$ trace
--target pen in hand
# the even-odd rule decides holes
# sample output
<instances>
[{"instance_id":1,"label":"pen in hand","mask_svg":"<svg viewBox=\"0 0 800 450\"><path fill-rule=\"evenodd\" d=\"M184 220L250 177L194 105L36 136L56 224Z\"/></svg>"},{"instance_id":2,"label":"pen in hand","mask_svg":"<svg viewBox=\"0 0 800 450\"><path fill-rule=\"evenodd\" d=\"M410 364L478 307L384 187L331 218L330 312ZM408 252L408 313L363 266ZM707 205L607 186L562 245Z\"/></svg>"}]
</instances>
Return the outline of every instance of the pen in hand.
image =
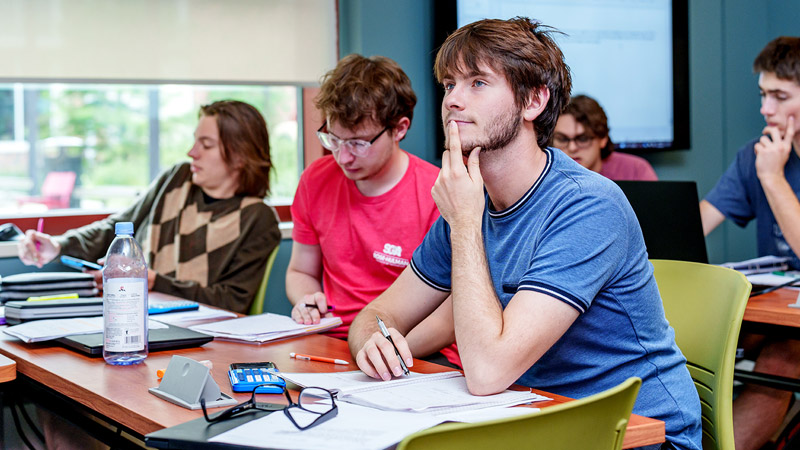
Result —
<instances>
[{"instance_id":1,"label":"pen in hand","mask_svg":"<svg viewBox=\"0 0 800 450\"><path fill-rule=\"evenodd\" d=\"M392 345L405 375L409 375L409 371L398 350L396 346L383 321L376 315L377 322L382 334Z\"/></svg>"},{"instance_id":2,"label":"pen in hand","mask_svg":"<svg viewBox=\"0 0 800 450\"><path fill-rule=\"evenodd\" d=\"M306 308L311 308L319 310L319 306L316 304L312 304L306 303L304 304ZM333 305L328 305L327 308L328 311L333 311L335 310L335 306Z\"/></svg>"},{"instance_id":3,"label":"pen in hand","mask_svg":"<svg viewBox=\"0 0 800 450\"><path fill-rule=\"evenodd\" d=\"M38 233L42 233L43 231L43 217L39 219L37 225L37 231ZM37 237L35 244L35 249L36 247L37 252L39 252L41 248L41 243Z\"/></svg>"}]
</instances>

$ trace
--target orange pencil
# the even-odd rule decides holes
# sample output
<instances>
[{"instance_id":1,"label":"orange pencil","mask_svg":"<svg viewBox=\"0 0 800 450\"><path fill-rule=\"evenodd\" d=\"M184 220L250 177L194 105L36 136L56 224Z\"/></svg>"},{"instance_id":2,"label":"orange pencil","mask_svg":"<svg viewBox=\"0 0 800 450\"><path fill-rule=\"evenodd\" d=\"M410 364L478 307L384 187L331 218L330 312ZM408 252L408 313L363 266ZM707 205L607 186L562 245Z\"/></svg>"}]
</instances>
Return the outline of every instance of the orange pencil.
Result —
<instances>
[{"instance_id":1,"label":"orange pencil","mask_svg":"<svg viewBox=\"0 0 800 450\"><path fill-rule=\"evenodd\" d=\"M303 360L325 362L335 364L347 365L350 363L344 360L324 357L308 355L293 353L290 353L290 357L297 359Z\"/></svg>"}]
</instances>

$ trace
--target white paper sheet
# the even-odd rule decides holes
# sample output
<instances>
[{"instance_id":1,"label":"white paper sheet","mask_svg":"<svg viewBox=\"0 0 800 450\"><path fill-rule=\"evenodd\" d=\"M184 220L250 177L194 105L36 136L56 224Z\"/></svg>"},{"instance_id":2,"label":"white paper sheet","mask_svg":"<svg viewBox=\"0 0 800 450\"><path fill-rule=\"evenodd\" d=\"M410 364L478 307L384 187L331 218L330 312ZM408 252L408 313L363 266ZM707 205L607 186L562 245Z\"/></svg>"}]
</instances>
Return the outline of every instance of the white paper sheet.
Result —
<instances>
[{"instance_id":1,"label":"white paper sheet","mask_svg":"<svg viewBox=\"0 0 800 450\"><path fill-rule=\"evenodd\" d=\"M152 320L172 324L178 324L182 322L188 322L193 321L214 319L223 318L234 318L238 316L234 313L201 305L200 304L198 309L193 311L181 311L166 313L150 316Z\"/></svg>"},{"instance_id":2,"label":"white paper sheet","mask_svg":"<svg viewBox=\"0 0 800 450\"><path fill-rule=\"evenodd\" d=\"M267 445L272 448L280 448L290 450L339 450L343 449L364 450L384 449L402 440L405 436L440 423L441 419L425 414L382 411L350 404L338 402L339 411L337 416L321 424L304 431L298 430L280 410L276 412L228 431L210 439L211 442L250 446L262 446Z\"/></svg>"},{"instance_id":3,"label":"white paper sheet","mask_svg":"<svg viewBox=\"0 0 800 450\"><path fill-rule=\"evenodd\" d=\"M342 323L341 318L337 317L329 318L323 318L319 324L313 325L298 324L291 317L268 313L188 327L196 331L222 338L254 342L265 342L295 336L317 333L337 326Z\"/></svg>"},{"instance_id":4,"label":"white paper sheet","mask_svg":"<svg viewBox=\"0 0 800 450\"><path fill-rule=\"evenodd\" d=\"M774 271L788 270L788 262L790 258L784 257L772 256L768 255L743 261L723 263L721 266L730 268L739 271L745 275L749 275L759 273L768 273Z\"/></svg>"},{"instance_id":5,"label":"white paper sheet","mask_svg":"<svg viewBox=\"0 0 800 450\"><path fill-rule=\"evenodd\" d=\"M62 319L50 319L36 320L8 327L3 330L5 333L15 337L27 343L44 341L72 335L103 332L103 316L97 317L72 318ZM168 326L149 319L148 326L151 329L156 329L167 328Z\"/></svg>"},{"instance_id":6,"label":"white paper sheet","mask_svg":"<svg viewBox=\"0 0 800 450\"><path fill-rule=\"evenodd\" d=\"M387 381L371 378L361 371L357 371L321 373L293 373L281 372L282 377L302 387L311 386L322 387L329 390L345 394L376 389L386 389L398 384L406 384L444 378L463 377L459 371L450 371L428 374L412 372L407 376L400 377Z\"/></svg>"},{"instance_id":7,"label":"white paper sheet","mask_svg":"<svg viewBox=\"0 0 800 450\"><path fill-rule=\"evenodd\" d=\"M549 399L529 391L514 391L508 390L494 395L480 396L472 395L467 389L466 380L461 373L456 371L433 374L421 374L412 372L410 376L397 378L386 382L370 378L358 371L341 373L322 373L312 374L282 373L283 377L301 386L316 386L338 391L338 399L342 401L385 410L424 412L435 414L493 407L505 407L545 400Z\"/></svg>"},{"instance_id":8,"label":"white paper sheet","mask_svg":"<svg viewBox=\"0 0 800 450\"><path fill-rule=\"evenodd\" d=\"M774 273L772 272L747 275L747 279L754 285L774 286L778 286L794 280L800 280L800 272L796 271L792 271L790 272L784 272ZM794 286L789 287L793 289L800 289L800 287Z\"/></svg>"},{"instance_id":9,"label":"white paper sheet","mask_svg":"<svg viewBox=\"0 0 800 450\"><path fill-rule=\"evenodd\" d=\"M443 421L461 422L470 423L521 416L537 413L541 409L528 407L494 407L481 409L453 412L448 412L434 415Z\"/></svg>"}]
</instances>

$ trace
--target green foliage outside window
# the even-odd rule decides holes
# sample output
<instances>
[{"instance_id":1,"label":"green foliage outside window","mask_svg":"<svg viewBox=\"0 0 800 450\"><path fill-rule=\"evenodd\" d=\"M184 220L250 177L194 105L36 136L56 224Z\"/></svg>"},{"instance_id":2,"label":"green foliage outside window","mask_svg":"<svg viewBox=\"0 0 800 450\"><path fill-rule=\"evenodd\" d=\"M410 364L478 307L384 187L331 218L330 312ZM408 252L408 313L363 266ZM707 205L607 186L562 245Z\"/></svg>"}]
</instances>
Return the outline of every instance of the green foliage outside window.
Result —
<instances>
[{"instance_id":1,"label":"green foliage outside window","mask_svg":"<svg viewBox=\"0 0 800 450\"><path fill-rule=\"evenodd\" d=\"M36 149L0 154L0 186L13 193L8 199L0 199L0 211L8 211L14 197L38 193L24 190L21 186L40 186L49 171L75 171L78 175L78 185L84 198L73 194L73 206L89 206L123 207L131 204L136 191L141 192L158 173L150 173L150 158L157 158L159 172L179 162L190 160L187 154L192 145L200 106L217 100L234 99L250 103L264 115L270 132L271 153L274 169L271 178L271 198L278 203L290 203L299 178L297 107L297 87L287 86L89 85L51 84L47 85L25 85L26 97L35 96ZM0 142L13 140L14 120L14 97L12 91L0 85ZM151 130L150 102L158 98L157 130ZM151 132L157 132L158 144L156 149L150 149ZM37 169L35 174L30 173L31 161ZM27 130L25 140L32 140Z\"/></svg>"}]
</instances>

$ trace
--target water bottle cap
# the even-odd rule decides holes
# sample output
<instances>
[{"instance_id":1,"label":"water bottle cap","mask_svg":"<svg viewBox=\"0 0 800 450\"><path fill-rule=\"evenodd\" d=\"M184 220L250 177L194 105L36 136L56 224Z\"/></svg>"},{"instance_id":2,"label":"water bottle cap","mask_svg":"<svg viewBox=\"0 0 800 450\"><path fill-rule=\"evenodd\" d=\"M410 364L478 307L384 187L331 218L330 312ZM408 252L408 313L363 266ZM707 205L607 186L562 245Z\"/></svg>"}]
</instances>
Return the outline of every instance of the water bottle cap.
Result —
<instances>
[{"instance_id":1,"label":"water bottle cap","mask_svg":"<svg viewBox=\"0 0 800 450\"><path fill-rule=\"evenodd\" d=\"M117 222L115 225L115 234L120 235L120 234L131 235L133 234L133 222Z\"/></svg>"}]
</instances>

